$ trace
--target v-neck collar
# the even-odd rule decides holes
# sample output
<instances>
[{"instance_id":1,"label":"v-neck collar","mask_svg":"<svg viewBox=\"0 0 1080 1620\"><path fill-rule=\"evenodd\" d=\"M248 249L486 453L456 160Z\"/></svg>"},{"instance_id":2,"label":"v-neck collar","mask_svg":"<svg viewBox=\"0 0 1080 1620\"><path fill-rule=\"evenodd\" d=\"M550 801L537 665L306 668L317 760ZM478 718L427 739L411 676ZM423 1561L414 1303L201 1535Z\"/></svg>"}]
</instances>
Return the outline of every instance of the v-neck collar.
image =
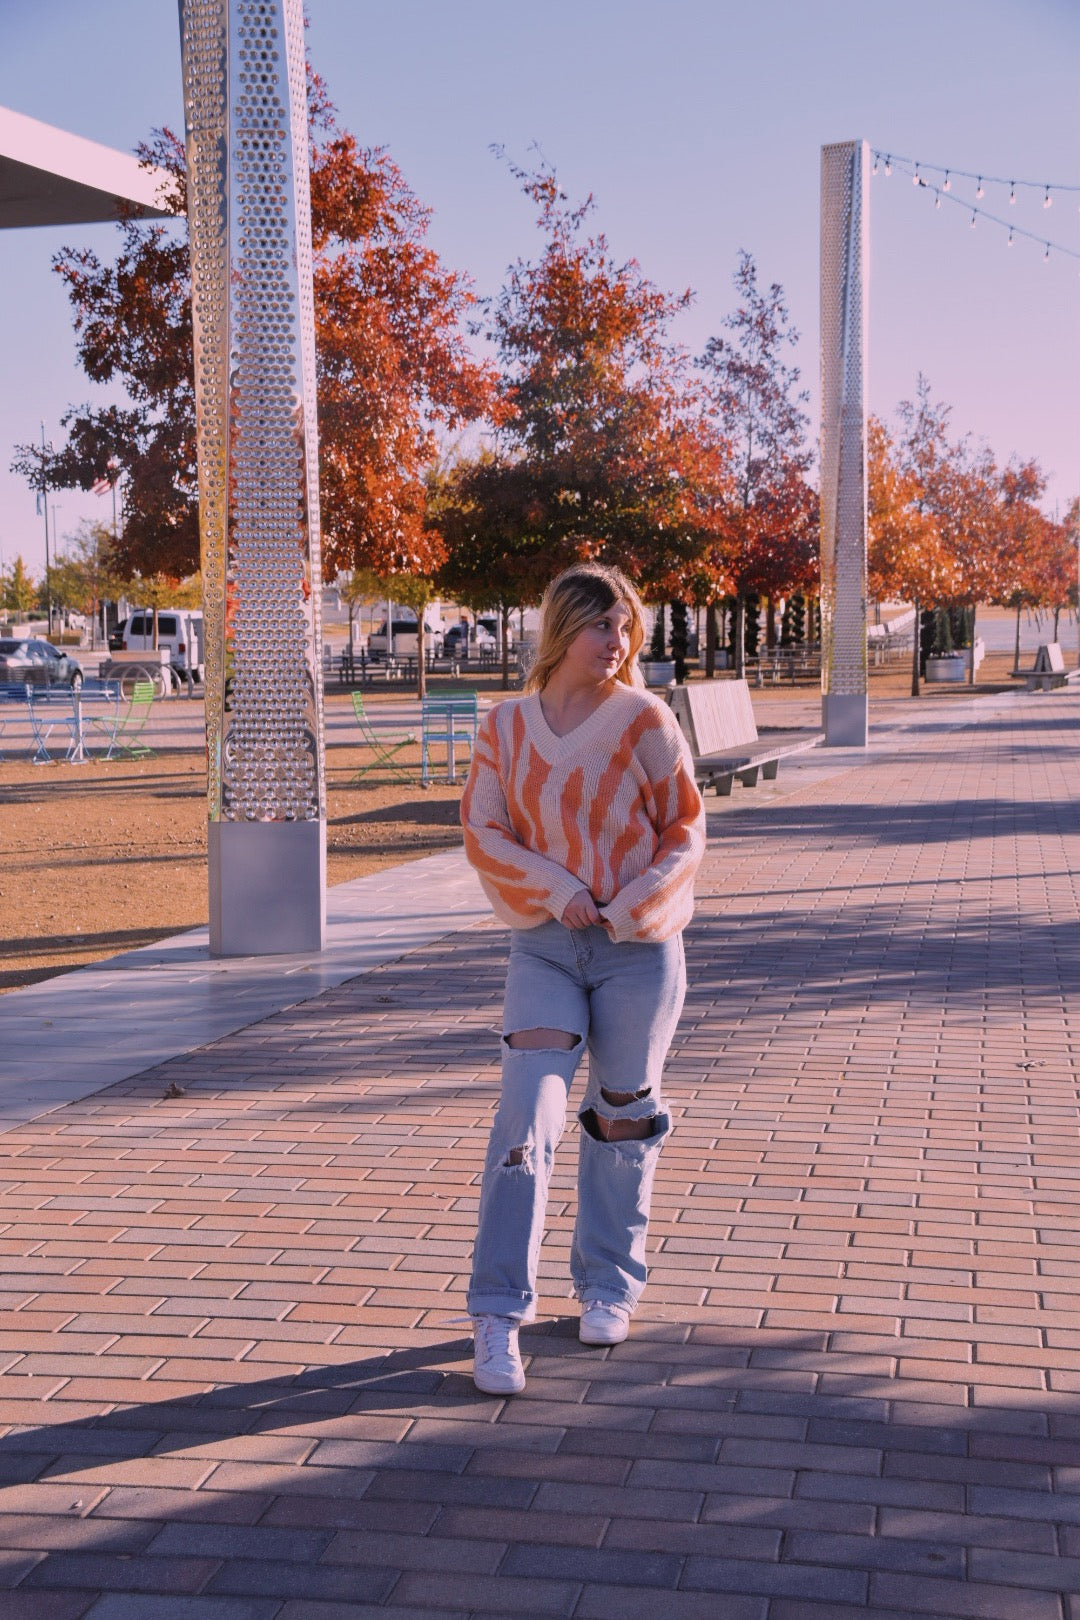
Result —
<instances>
[{"instance_id":1,"label":"v-neck collar","mask_svg":"<svg viewBox=\"0 0 1080 1620\"><path fill-rule=\"evenodd\" d=\"M618 702L620 682L588 716L561 737L551 729L544 714L539 693L532 693L523 701L532 708L530 718L543 746L543 751L550 756L566 755L592 739L610 713L612 705Z\"/></svg>"}]
</instances>

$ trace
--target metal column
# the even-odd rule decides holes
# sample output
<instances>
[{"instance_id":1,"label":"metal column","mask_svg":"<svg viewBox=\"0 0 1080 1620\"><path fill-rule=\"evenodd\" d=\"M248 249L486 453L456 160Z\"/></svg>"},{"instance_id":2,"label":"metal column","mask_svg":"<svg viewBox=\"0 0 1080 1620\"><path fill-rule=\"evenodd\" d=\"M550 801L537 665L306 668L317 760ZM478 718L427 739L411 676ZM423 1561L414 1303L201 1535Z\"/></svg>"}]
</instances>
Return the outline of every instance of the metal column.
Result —
<instances>
[{"instance_id":1,"label":"metal column","mask_svg":"<svg viewBox=\"0 0 1080 1620\"><path fill-rule=\"evenodd\" d=\"M202 562L205 594L210 916L210 949L217 956L321 950L325 935L326 809L321 673L319 502L309 176L302 0L179 0L185 98Z\"/></svg>"},{"instance_id":2,"label":"metal column","mask_svg":"<svg viewBox=\"0 0 1080 1620\"><path fill-rule=\"evenodd\" d=\"M864 140L826 145L822 150L821 250L821 548L822 716L826 746L865 746L867 739L867 416L866 407L869 148Z\"/></svg>"}]
</instances>

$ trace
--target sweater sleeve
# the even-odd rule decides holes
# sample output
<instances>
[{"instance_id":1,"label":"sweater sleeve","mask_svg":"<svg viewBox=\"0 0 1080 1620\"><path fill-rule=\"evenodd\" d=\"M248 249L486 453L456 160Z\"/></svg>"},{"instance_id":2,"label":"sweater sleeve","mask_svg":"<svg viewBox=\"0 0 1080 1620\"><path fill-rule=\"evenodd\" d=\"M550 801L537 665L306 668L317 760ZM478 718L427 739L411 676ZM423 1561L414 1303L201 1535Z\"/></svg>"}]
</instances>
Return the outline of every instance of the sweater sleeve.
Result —
<instances>
[{"instance_id":1,"label":"sweater sleeve","mask_svg":"<svg viewBox=\"0 0 1080 1620\"><path fill-rule=\"evenodd\" d=\"M664 940L683 928L691 917L693 904L693 880L705 850L705 818L703 802L695 781L693 762L676 723L664 728L662 750L658 750L659 757L649 761L648 775L657 802L655 827L660 839L650 867L626 884L600 912L616 942Z\"/></svg>"},{"instance_id":2,"label":"sweater sleeve","mask_svg":"<svg viewBox=\"0 0 1080 1620\"><path fill-rule=\"evenodd\" d=\"M524 846L513 831L499 769L499 743L494 709L485 718L478 731L460 812L467 858L475 870L497 916L514 927L527 929L561 916L570 899L584 886L581 879L546 857Z\"/></svg>"}]
</instances>

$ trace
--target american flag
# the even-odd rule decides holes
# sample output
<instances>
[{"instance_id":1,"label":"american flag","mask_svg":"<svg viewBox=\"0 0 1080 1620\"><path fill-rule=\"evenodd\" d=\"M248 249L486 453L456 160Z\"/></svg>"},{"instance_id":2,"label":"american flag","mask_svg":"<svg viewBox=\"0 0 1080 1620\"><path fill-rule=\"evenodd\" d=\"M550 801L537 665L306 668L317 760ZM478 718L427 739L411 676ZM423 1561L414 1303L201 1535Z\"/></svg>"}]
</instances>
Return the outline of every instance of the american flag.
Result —
<instances>
[{"instance_id":1,"label":"american flag","mask_svg":"<svg viewBox=\"0 0 1080 1620\"><path fill-rule=\"evenodd\" d=\"M106 494L112 487L111 480L105 476L101 476L95 480L91 486L91 492L99 496Z\"/></svg>"}]
</instances>

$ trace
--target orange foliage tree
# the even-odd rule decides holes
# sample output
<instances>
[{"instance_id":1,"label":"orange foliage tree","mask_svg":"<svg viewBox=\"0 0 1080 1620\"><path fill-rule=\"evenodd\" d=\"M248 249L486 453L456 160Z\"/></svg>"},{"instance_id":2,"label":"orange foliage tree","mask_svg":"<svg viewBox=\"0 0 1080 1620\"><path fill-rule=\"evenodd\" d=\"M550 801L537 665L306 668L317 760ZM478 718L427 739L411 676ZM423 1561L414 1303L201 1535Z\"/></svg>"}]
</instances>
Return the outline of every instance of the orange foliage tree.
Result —
<instances>
[{"instance_id":1,"label":"orange foliage tree","mask_svg":"<svg viewBox=\"0 0 1080 1620\"><path fill-rule=\"evenodd\" d=\"M440 536L426 521L425 475L436 454L436 435L482 415L494 399L494 370L471 357L462 330L475 302L466 278L442 265L426 240L429 216L384 150L362 148L341 128L319 77L309 72L311 188L323 549L326 573L367 566L383 574L430 575L445 556ZM174 225L126 220L118 260L107 265L88 249L62 249L54 262L71 298L80 363L93 382L122 384L130 405L72 408L64 419L69 438L49 467L49 482L88 487L114 455L127 476L118 560L125 568L184 575L199 567L189 252L186 237ZM184 146L165 129L140 148L140 156L171 175L174 203L184 206L186 181Z\"/></svg>"},{"instance_id":2,"label":"orange foliage tree","mask_svg":"<svg viewBox=\"0 0 1080 1620\"><path fill-rule=\"evenodd\" d=\"M447 573L461 589L487 579L503 604L532 600L555 571L582 557L598 557L624 568L653 596L688 564L700 546L702 518L711 503L702 496L702 480L716 477L724 457L695 412L695 393L685 355L670 338L670 323L691 295L670 296L647 281L636 261L616 262L603 235L587 232L593 200L572 207L550 169L528 172L510 164L512 174L535 206L544 247L533 261L517 260L491 309L488 334L500 358L500 412L493 449L458 465L450 479L441 521L454 538Z\"/></svg>"},{"instance_id":3,"label":"orange foliage tree","mask_svg":"<svg viewBox=\"0 0 1080 1620\"><path fill-rule=\"evenodd\" d=\"M968 677L973 681L976 613L980 602L1017 608L1017 654L1019 649L1019 615L1024 606L1061 606L1069 597L1076 566L1067 524L1055 524L1037 506L1047 482L1036 460L1011 460L1003 469L988 448L974 446L967 436L953 442L949 436L950 408L932 400L928 381L920 374L914 398L899 406L900 432L895 438L879 420L871 418L869 434L869 582L872 595L913 601L915 608L947 610L951 619L963 609L965 642L973 648ZM912 693L919 691L919 640L916 636Z\"/></svg>"}]
</instances>

